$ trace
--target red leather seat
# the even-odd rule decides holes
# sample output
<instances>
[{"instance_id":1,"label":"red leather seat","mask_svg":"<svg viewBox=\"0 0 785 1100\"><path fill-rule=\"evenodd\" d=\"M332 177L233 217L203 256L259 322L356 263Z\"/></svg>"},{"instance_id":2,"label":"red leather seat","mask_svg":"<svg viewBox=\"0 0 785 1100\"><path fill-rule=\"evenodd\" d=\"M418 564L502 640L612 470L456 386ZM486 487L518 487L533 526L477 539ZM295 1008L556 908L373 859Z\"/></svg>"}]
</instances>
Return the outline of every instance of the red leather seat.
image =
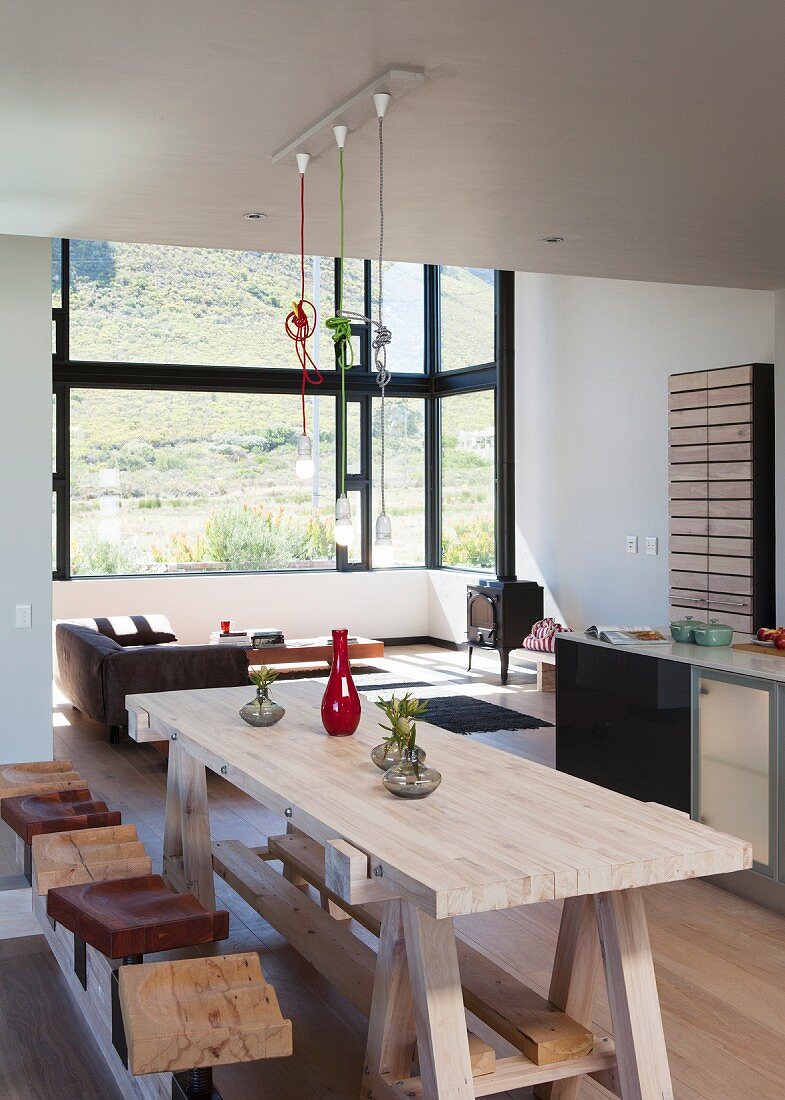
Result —
<instances>
[{"instance_id":1,"label":"red leather seat","mask_svg":"<svg viewBox=\"0 0 785 1100\"><path fill-rule=\"evenodd\" d=\"M110 959L124 958L186 947L225 939L229 932L229 914L225 911L207 911L191 893L176 894L169 890L160 875L151 875L101 882L94 882L49 889L47 896L47 914Z\"/></svg>"},{"instance_id":2,"label":"red leather seat","mask_svg":"<svg viewBox=\"0 0 785 1100\"><path fill-rule=\"evenodd\" d=\"M0 817L27 845L31 845L32 837L41 834L117 825L121 824L121 814L117 811L109 811L105 802L94 800L88 788L14 797L3 798L0 804Z\"/></svg>"}]
</instances>

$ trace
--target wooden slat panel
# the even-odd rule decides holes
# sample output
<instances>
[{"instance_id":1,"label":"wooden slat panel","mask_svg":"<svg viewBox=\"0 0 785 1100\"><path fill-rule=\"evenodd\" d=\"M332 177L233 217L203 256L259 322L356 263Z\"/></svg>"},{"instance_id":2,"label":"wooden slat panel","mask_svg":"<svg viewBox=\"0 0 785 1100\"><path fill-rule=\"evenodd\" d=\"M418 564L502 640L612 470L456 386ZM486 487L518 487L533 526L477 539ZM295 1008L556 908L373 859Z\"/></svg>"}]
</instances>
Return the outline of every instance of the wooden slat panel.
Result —
<instances>
[{"instance_id":1,"label":"wooden slat panel","mask_svg":"<svg viewBox=\"0 0 785 1100\"><path fill-rule=\"evenodd\" d=\"M710 592L719 594L726 593L745 595L751 595L753 590L752 575L732 575L725 573L711 573L707 579L707 587Z\"/></svg>"},{"instance_id":2,"label":"wooden slat panel","mask_svg":"<svg viewBox=\"0 0 785 1100\"><path fill-rule=\"evenodd\" d=\"M669 426L673 428L678 427L705 425L709 422L707 408L698 408L696 409L687 409L669 412Z\"/></svg>"},{"instance_id":3,"label":"wooden slat panel","mask_svg":"<svg viewBox=\"0 0 785 1100\"><path fill-rule=\"evenodd\" d=\"M752 515L752 499L748 497L744 499L713 499L708 502L708 516L714 518L743 518L750 519Z\"/></svg>"},{"instance_id":4,"label":"wooden slat panel","mask_svg":"<svg viewBox=\"0 0 785 1100\"><path fill-rule=\"evenodd\" d=\"M752 440L753 431L751 422L750 423L736 424L713 425L707 428L707 441L711 444L723 443L748 442ZM685 429L689 431L703 431L699 429ZM674 439L669 442L676 442Z\"/></svg>"},{"instance_id":5,"label":"wooden slat panel","mask_svg":"<svg viewBox=\"0 0 785 1100\"><path fill-rule=\"evenodd\" d=\"M692 589L700 591L708 591L708 573L698 573L671 569L669 573L669 579L671 587Z\"/></svg>"},{"instance_id":6,"label":"wooden slat panel","mask_svg":"<svg viewBox=\"0 0 785 1100\"><path fill-rule=\"evenodd\" d=\"M708 480L699 481L671 482L669 486L669 495L671 499L691 499L704 500L708 498Z\"/></svg>"},{"instance_id":7,"label":"wooden slat panel","mask_svg":"<svg viewBox=\"0 0 785 1100\"><path fill-rule=\"evenodd\" d=\"M669 468L671 482L680 481L696 482L708 479L708 463L685 463L678 465L671 465Z\"/></svg>"},{"instance_id":8,"label":"wooden slat panel","mask_svg":"<svg viewBox=\"0 0 785 1100\"><path fill-rule=\"evenodd\" d=\"M711 462L726 462L738 460L746 460L748 461L752 459L752 444L749 442L739 442L735 443L711 444L708 448L708 460Z\"/></svg>"},{"instance_id":9,"label":"wooden slat panel","mask_svg":"<svg viewBox=\"0 0 785 1100\"><path fill-rule=\"evenodd\" d=\"M750 615L753 609L753 602L751 596L732 595L728 594L715 593L708 597L708 604L714 610L720 610Z\"/></svg>"},{"instance_id":10,"label":"wooden slat panel","mask_svg":"<svg viewBox=\"0 0 785 1100\"><path fill-rule=\"evenodd\" d=\"M753 534L753 524L751 519L711 518L708 521L708 535L715 536L751 539ZM701 522L693 521L675 520L671 522Z\"/></svg>"},{"instance_id":11,"label":"wooden slat panel","mask_svg":"<svg viewBox=\"0 0 785 1100\"><path fill-rule=\"evenodd\" d=\"M669 515L672 517L707 517L709 512L709 505L707 499L683 499L678 497L669 501Z\"/></svg>"},{"instance_id":12,"label":"wooden slat panel","mask_svg":"<svg viewBox=\"0 0 785 1100\"><path fill-rule=\"evenodd\" d=\"M705 517L681 517L677 518L671 518L669 524L669 533L672 535L688 535L707 536L709 533L709 520ZM737 532L728 532L736 534Z\"/></svg>"},{"instance_id":13,"label":"wooden slat panel","mask_svg":"<svg viewBox=\"0 0 785 1100\"><path fill-rule=\"evenodd\" d=\"M745 633L754 633L753 620L751 616L730 613L722 609L709 607L709 618L719 618L723 624L730 626L735 630Z\"/></svg>"},{"instance_id":14,"label":"wooden slat panel","mask_svg":"<svg viewBox=\"0 0 785 1100\"><path fill-rule=\"evenodd\" d=\"M701 591L697 589L688 589L671 587L670 592L670 598L672 603L684 604L685 603L699 603L708 604L708 595L706 591Z\"/></svg>"},{"instance_id":15,"label":"wooden slat panel","mask_svg":"<svg viewBox=\"0 0 785 1100\"><path fill-rule=\"evenodd\" d=\"M726 425L740 423L748 423L752 421L752 404L742 404L738 405L730 405L708 408L706 423L711 426L716 425Z\"/></svg>"},{"instance_id":16,"label":"wooden slat panel","mask_svg":"<svg viewBox=\"0 0 785 1100\"><path fill-rule=\"evenodd\" d=\"M687 409L707 407L707 389L688 391L669 394L668 405L669 411L679 411Z\"/></svg>"},{"instance_id":17,"label":"wooden slat panel","mask_svg":"<svg viewBox=\"0 0 785 1100\"><path fill-rule=\"evenodd\" d=\"M737 557L752 557L752 538L712 537L709 541L709 552L712 554L727 555Z\"/></svg>"},{"instance_id":18,"label":"wooden slat panel","mask_svg":"<svg viewBox=\"0 0 785 1100\"><path fill-rule=\"evenodd\" d=\"M737 558L729 556L709 556L709 562L708 569L710 573L715 573L748 576L752 576L752 559L748 558Z\"/></svg>"},{"instance_id":19,"label":"wooden slat panel","mask_svg":"<svg viewBox=\"0 0 785 1100\"><path fill-rule=\"evenodd\" d=\"M669 393L675 393L706 389L708 384L708 372L704 371L692 372L671 375L669 378Z\"/></svg>"},{"instance_id":20,"label":"wooden slat panel","mask_svg":"<svg viewBox=\"0 0 785 1100\"><path fill-rule=\"evenodd\" d=\"M669 606L668 613L670 622L680 621L689 618L697 623L706 621L708 613L707 605L689 604L678 604L672 602Z\"/></svg>"},{"instance_id":21,"label":"wooden slat panel","mask_svg":"<svg viewBox=\"0 0 785 1100\"><path fill-rule=\"evenodd\" d=\"M709 441L708 426L696 426L698 427L674 428L669 429L669 443L674 446L693 445L705 444Z\"/></svg>"},{"instance_id":22,"label":"wooden slat panel","mask_svg":"<svg viewBox=\"0 0 785 1100\"><path fill-rule=\"evenodd\" d=\"M752 492L752 484L751 480L733 481L712 480L708 484L708 490L707 494L710 500L736 500L741 499L750 500Z\"/></svg>"},{"instance_id":23,"label":"wooden slat panel","mask_svg":"<svg viewBox=\"0 0 785 1100\"><path fill-rule=\"evenodd\" d=\"M711 388L707 390L709 408L714 407L733 405L749 405L752 400L752 385L742 385L719 388ZM686 405L677 407L686 408Z\"/></svg>"},{"instance_id":24,"label":"wooden slat panel","mask_svg":"<svg viewBox=\"0 0 785 1100\"><path fill-rule=\"evenodd\" d=\"M704 554L708 553L709 546L707 537L692 535L673 535L670 539L670 549L672 554L680 553L697 554Z\"/></svg>"},{"instance_id":25,"label":"wooden slat panel","mask_svg":"<svg viewBox=\"0 0 785 1100\"><path fill-rule=\"evenodd\" d=\"M707 387L711 388L735 386L747 384L752 382L752 364L718 369L707 372Z\"/></svg>"},{"instance_id":26,"label":"wooden slat panel","mask_svg":"<svg viewBox=\"0 0 785 1100\"><path fill-rule=\"evenodd\" d=\"M702 462L708 461L708 446L705 444L697 444L695 445L682 445L669 447L669 463L674 464Z\"/></svg>"},{"instance_id":27,"label":"wooden slat panel","mask_svg":"<svg viewBox=\"0 0 785 1100\"><path fill-rule=\"evenodd\" d=\"M747 480L751 481L752 477L752 461L740 461L738 462L714 462L709 464L708 469L708 475L709 481L724 480L724 481Z\"/></svg>"},{"instance_id":28,"label":"wooden slat panel","mask_svg":"<svg viewBox=\"0 0 785 1100\"><path fill-rule=\"evenodd\" d=\"M669 564L671 569L702 573L708 573L708 557L704 554L671 553L669 557Z\"/></svg>"}]
</instances>

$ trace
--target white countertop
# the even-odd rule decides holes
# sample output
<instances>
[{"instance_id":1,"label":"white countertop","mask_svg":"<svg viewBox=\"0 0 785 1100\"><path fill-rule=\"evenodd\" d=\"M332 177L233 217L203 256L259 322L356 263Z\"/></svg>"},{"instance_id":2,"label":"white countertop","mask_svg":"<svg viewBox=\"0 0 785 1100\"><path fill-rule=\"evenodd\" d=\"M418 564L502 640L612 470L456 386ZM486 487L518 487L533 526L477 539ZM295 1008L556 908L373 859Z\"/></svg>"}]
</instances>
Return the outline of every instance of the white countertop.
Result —
<instances>
[{"instance_id":1,"label":"white countertop","mask_svg":"<svg viewBox=\"0 0 785 1100\"><path fill-rule=\"evenodd\" d=\"M629 652L744 676L751 676L778 682L785 683L785 656L775 655L762 646L759 654L737 650L730 647L706 647L695 644L670 641L666 644L617 646L588 637L582 632L559 634L558 639L621 652ZM754 637L737 632L734 636L733 643L752 643ZM659 627L661 634L670 635L669 627Z\"/></svg>"}]
</instances>

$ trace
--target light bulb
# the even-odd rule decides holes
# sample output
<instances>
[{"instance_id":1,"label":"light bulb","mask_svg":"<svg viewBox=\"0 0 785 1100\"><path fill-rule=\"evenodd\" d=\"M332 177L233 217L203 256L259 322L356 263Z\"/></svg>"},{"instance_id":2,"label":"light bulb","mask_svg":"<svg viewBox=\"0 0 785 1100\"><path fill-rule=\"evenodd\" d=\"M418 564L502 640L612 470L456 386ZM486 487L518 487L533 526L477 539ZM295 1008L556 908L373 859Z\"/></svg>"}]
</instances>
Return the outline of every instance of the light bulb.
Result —
<instances>
[{"instance_id":1,"label":"light bulb","mask_svg":"<svg viewBox=\"0 0 785 1100\"><path fill-rule=\"evenodd\" d=\"M295 468L296 476L302 479L312 479L314 472L314 464L312 456L312 446L311 441L308 435L303 432L298 439L296 467Z\"/></svg>"},{"instance_id":2,"label":"light bulb","mask_svg":"<svg viewBox=\"0 0 785 1100\"><path fill-rule=\"evenodd\" d=\"M394 550L392 538L391 521L385 513L381 513L376 519L375 528L375 539L373 553L373 564L379 567L391 566L394 562Z\"/></svg>"},{"instance_id":3,"label":"light bulb","mask_svg":"<svg viewBox=\"0 0 785 1100\"><path fill-rule=\"evenodd\" d=\"M336 499L335 514L335 541L337 545L345 547L351 543L354 533L350 502L346 496L343 494Z\"/></svg>"}]
</instances>

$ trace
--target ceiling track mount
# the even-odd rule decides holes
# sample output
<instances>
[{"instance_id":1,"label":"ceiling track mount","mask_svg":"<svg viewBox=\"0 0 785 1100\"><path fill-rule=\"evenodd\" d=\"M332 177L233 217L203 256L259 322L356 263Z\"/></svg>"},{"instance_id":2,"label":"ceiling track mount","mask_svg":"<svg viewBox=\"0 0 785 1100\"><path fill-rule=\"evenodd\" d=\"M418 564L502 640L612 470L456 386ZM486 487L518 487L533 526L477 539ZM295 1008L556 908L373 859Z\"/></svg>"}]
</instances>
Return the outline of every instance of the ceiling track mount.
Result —
<instances>
[{"instance_id":1,"label":"ceiling track mount","mask_svg":"<svg viewBox=\"0 0 785 1100\"><path fill-rule=\"evenodd\" d=\"M289 163L294 164L297 153L308 153L314 159L334 145L333 127L337 124L346 125L351 133L375 115L372 98L376 92L388 92L394 101L421 86L425 78L424 70L420 68L392 68L355 92L272 155L272 164Z\"/></svg>"}]
</instances>

